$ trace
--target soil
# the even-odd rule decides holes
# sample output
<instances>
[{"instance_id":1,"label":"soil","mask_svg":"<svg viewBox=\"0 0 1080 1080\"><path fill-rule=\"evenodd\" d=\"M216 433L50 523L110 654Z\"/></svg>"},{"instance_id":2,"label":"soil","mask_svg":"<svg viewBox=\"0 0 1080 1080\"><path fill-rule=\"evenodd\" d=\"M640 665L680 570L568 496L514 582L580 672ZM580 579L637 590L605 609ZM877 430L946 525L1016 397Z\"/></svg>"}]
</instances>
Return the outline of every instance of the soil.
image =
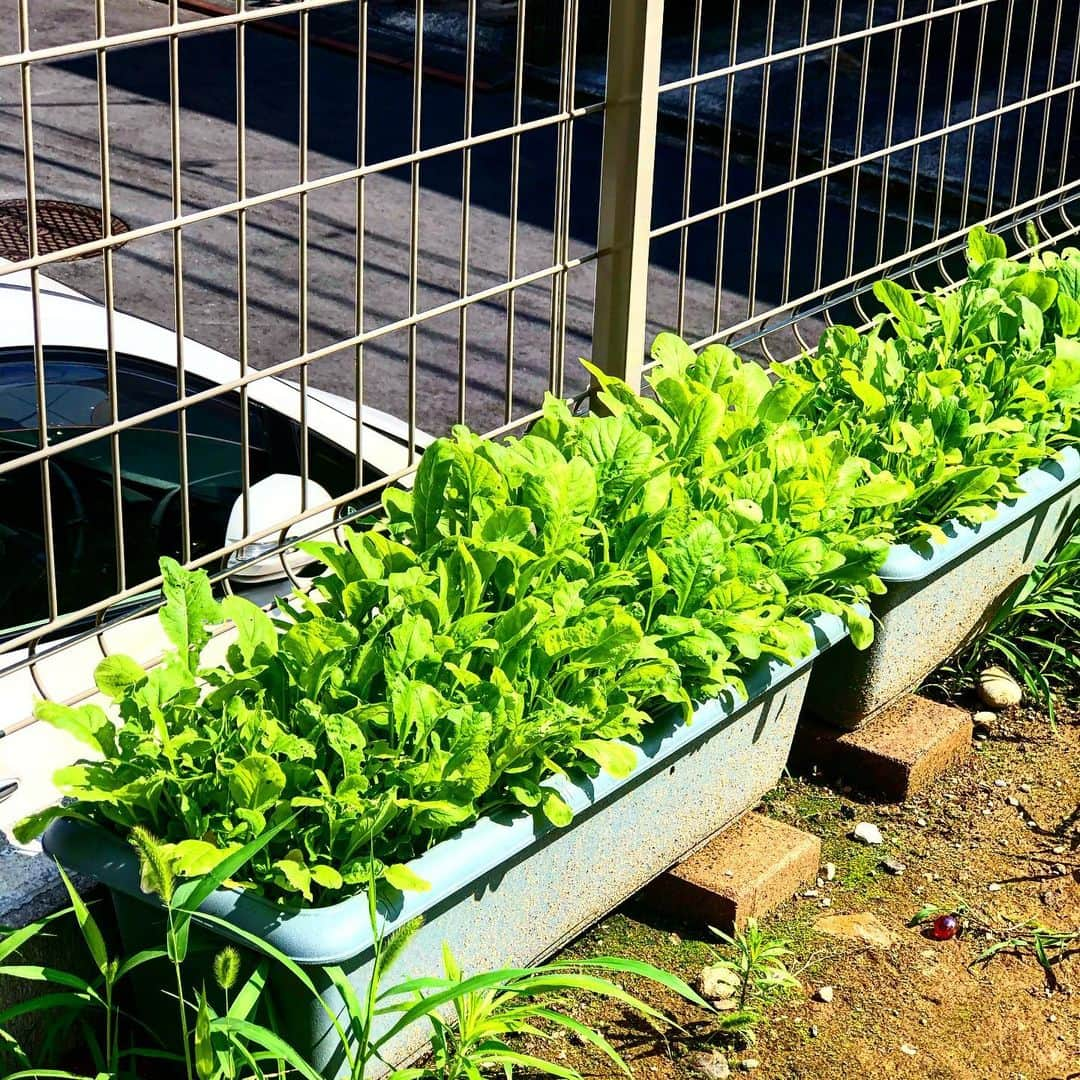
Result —
<instances>
[{"instance_id":1,"label":"soil","mask_svg":"<svg viewBox=\"0 0 1080 1080\"><path fill-rule=\"evenodd\" d=\"M1080 940L1046 972L1033 955L1006 951L981 964L977 957L998 939L970 929L954 940L940 942L907 923L924 904L971 911L967 924L1014 925L1031 919L1058 931L1080 931L1080 709L1059 709L1056 731L1039 709L1016 709L979 728L968 760L903 806L875 805L813 779L787 779L766 798L762 811L821 836L824 862L835 864L835 880L822 879L761 922L764 928L788 940L792 950L788 965L803 987L763 1006L755 1040L748 1045L720 1032L716 1019L642 980L625 980L627 987L680 1022L685 1030L660 1032L616 1006L596 999L573 1002L568 1011L603 1031L628 1062L635 1077L657 1080L701 1075L700 1063L714 1052L727 1059L735 1076L750 1062L753 1077L823 1080L846 1078L993 1078L997 1080L1064 1080L1080 1078ZM697 986L702 968L726 950L707 927L687 925L645 907L639 899L615 913L571 946L569 956L628 955L673 971ZM887 949L825 935L813 928L823 915L871 913L895 938ZM590 1077L620 1076L611 1063L574 1038L532 1044L528 1049ZM874 822L885 836L882 847L867 847L849 838L859 821ZM821 986L835 987L830 1004L812 999ZM901 875L883 869L883 858L904 864Z\"/></svg>"}]
</instances>

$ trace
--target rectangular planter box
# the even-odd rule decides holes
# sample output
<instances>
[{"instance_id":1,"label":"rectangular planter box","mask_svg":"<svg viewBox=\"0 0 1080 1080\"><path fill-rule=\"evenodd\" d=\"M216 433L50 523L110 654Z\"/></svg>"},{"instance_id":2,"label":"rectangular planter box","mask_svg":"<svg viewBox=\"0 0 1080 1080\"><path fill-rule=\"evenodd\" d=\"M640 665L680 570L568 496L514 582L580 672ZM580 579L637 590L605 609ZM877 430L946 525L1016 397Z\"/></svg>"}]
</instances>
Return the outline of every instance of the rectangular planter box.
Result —
<instances>
[{"instance_id":1,"label":"rectangular planter box","mask_svg":"<svg viewBox=\"0 0 1080 1080\"><path fill-rule=\"evenodd\" d=\"M555 781L576 814L570 826L557 830L526 815L482 819L414 860L410 867L433 886L429 892L405 894L383 913L387 932L422 914L425 922L395 964L390 981L442 973L441 947L446 942L466 972L533 963L549 955L758 802L783 773L814 658L847 635L839 620L827 615L814 620L816 652L793 666L764 660L746 680L748 700L732 696L702 704L689 725L678 719L658 720L642 745L634 748L638 761L630 776L617 780L605 773L584 782ZM221 889L207 900L203 908L259 935L303 965L342 964L355 986L366 987L372 965L372 936L364 895L355 896L331 907L285 912L262 899ZM127 948L144 946L149 919L133 853L122 841L73 822L54 822L43 839L46 847L62 864L101 880L113 891ZM277 987L289 1001L282 1014L297 1017L299 1032L290 1033L299 1049L311 1048L316 1065L328 1078L338 1074L342 1063L325 1016L293 987ZM414 1024L388 1049L389 1061L404 1061L427 1045L428 1028ZM325 1000L338 1007L336 992L323 981Z\"/></svg>"},{"instance_id":2,"label":"rectangular planter box","mask_svg":"<svg viewBox=\"0 0 1080 1080\"><path fill-rule=\"evenodd\" d=\"M1059 457L1021 475L1019 482L1027 493L1014 501L999 503L995 519L972 528L955 522L945 527L950 539L942 545L894 545L880 574L889 591L872 602L876 638L869 649L860 653L847 641L816 665L807 696L807 708L825 721L853 730L902 694L914 688L985 623L1018 582L1050 554L1080 523L1080 453L1070 446Z\"/></svg>"}]
</instances>

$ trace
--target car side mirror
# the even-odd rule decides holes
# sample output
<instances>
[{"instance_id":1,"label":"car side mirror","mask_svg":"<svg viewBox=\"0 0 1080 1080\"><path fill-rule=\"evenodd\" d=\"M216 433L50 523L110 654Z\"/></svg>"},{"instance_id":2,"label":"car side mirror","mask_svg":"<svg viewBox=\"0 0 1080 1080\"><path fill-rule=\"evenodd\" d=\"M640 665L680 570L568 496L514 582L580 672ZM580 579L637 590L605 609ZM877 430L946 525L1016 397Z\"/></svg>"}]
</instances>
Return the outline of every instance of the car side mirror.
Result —
<instances>
[{"instance_id":1,"label":"car side mirror","mask_svg":"<svg viewBox=\"0 0 1080 1080\"><path fill-rule=\"evenodd\" d=\"M246 535L257 534L300 513L302 509L302 481L300 476L277 473L266 477L250 487L248 494L248 529L244 530L244 495L239 496L233 504L227 525L225 540L227 547L239 543ZM243 546L229 556L227 566L238 568L232 573L235 580L246 582L260 582L283 578L299 571L311 561L311 557L293 548L279 552L257 561L258 555L271 551L281 543L281 535L278 531ZM334 520L334 509L328 509L292 525L285 537L306 535L322 526L330 527ZM331 500L330 494L318 483L309 479L306 485L307 507L317 506Z\"/></svg>"}]
</instances>

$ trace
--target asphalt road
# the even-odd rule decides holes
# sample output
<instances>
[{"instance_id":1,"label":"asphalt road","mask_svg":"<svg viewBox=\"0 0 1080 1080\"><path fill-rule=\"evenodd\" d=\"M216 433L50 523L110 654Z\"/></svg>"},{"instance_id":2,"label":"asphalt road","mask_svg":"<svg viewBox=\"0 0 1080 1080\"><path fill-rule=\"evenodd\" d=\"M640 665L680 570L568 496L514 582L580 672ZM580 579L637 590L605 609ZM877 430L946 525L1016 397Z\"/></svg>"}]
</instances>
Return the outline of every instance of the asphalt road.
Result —
<instances>
[{"instance_id":1,"label":"asphalt road","mask_svg":"<svg viewBox=\"0 0 1080 1080\"><path fill-rule=\"evenodd\" d=\"M168 56L166 46L152 43L108 52L108 93L113 211L131 227L171 217ZM216 206L236 198L235 37L228 31L182 38L180 48L182 202L185 212ZM93 54L33 68L32 89L37 196L100 204L100 169L95 64ZM256 368L293 357L300 349L298 203L295 198L264 205L248 213L249 357ZM247 31L247 158L249 195L298 182L298 43L256 30ZM330 345L354 333L356 185L350 181L322 189L309 197L308 348ZM370 330L408 315L410 196L407 170L367 178L363 325ZM223 216L183 229L186 334L236 356L238 328L236 222ZM420 309L458 297L462 156L448 153L423 166L420 206ZM327 176L355 164L356 62L348 57L316 48L311 56L309 177ZM509 227L509 142L504 139L474 152L469 287L473 292L506 280ZM501 298L470 308L467 331L467 421L483 431L502 423L505 380L506 303ZM552 263L556 142L550 129L522 139L521 208L517 272L523 275ZM173 327L173 253L168 235L131 242L115 255L119 309ZM458 317L451 313L422 324L419 335L418 421L438 433L457 418ZM518 416L539 404L551 370L549 284L520 289L515 322L514 411ZM373 64L368 77L368 160L389 158L409 150L411 75ZM594 247L601 125L592 119L575 124L570 217L571 255ZM402 331L375 341L365 350L365 402L404 416L408 336ZM0 68L0 198L22 198L24 164L18 70ZM691 235L687 330L700 335L711 330L716 225L709 224ZM745 317L752 215L729 216L721 323L732 325ZM92 6L81 0L51 0L33 5L32 45L36 47L93 37ZM585 386L576 358L589 352L593 277L587 265L570 273L566 341L568 392ZM777 299L786 229L786 199L767 204L759 224L758 309ZM435 78L423 83L423 146L460 138L464 99L460 89ZM648 316L655 331L675 320L677 244L656 244ZM656 222L680 216L684 148L664 140L657 155ZM109 33L160 25L166 8L153 0L109 0ZM312 384L353 395L353 351L344 350L310 365ZM52 275L98 298L104 294L100 257L51 267ZM474 130L485 132L510 122L512 102L506 91L478 94ZM704 154L695 164L694 206L710 205L719 189L719 161ZM729 191L751 190L752 169L733 163ZM17 50L16 30L11 19L0 22L0 54ZM809 192L797 211L796 244L804 215L816 212L817 195Z\"/></svg>"}]
</instances>

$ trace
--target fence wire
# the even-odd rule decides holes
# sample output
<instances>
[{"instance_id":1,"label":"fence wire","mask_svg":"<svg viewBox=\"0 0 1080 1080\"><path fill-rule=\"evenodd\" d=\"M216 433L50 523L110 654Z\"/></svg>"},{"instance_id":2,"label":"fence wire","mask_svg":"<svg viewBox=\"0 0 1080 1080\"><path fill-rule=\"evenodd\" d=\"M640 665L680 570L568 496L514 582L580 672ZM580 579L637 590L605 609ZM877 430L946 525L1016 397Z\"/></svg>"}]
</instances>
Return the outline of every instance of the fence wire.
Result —
<instances>
[{"instance_id":1,"label":"fence wire","mask_svg":"<svg viewBox=\"0 0 1080 1080\"><path fill-rule=\"evenodd\" d=\"M0 28L0 194L26 204L0 267L0 298L10 330L0 353L0 563L24 568L5 582L0 668L15 672L70 643L95 638L156 604L158 554L203 567L226 589L271 556L287 578L296 537L369 513L383 487L408 480L428 439L464 422L493 437L526 427L547 393L575 396L588 389L577 354L637 382L651 332L671 327L699 345L722 340L771 362L811 349L825 325L872 318L871 284L885 274L928 289L962 276L965 233L979 221L1009 236L1015 252L1065 242L1078 231L1080 164L1073 133L1080 76L1080 8L1075 0L769 0L611 0L610 7L563 0L373 3L369 0L158 0L16 2L17 19ZM39 206L54 198L94 207L101 225L94 238L41 228ZM276 511L253 499L256 484L281 471L301 478ZM240 525L225 527L235 499Z\"/></svg>"}]
</instances>

